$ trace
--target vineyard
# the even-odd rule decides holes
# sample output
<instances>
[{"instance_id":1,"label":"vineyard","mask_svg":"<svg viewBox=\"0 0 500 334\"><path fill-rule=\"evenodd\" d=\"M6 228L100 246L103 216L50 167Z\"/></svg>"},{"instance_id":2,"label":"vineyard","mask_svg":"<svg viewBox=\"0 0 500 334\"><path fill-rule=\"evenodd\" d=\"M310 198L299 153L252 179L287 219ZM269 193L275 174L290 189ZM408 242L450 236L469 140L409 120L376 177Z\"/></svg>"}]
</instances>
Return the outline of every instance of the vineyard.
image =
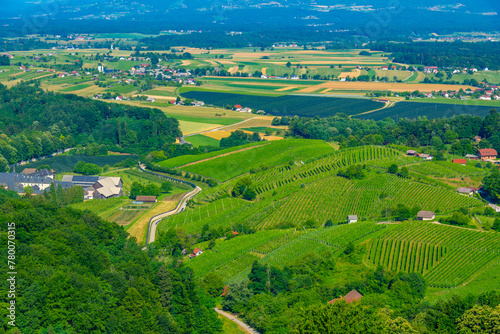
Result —
<instances>
[{"instance_id":1,"label":"vineyard","mask_svg":"<svg viewBox=\"0 0 500 334\"><path fill-rule=\"evenodd\" d=\"M373 219L384 217L386 209L401 203L412 207L416 206L424 210L437 211L441 213L449 212L462 207L482 205L479 200L460 195L444 189L423 184L384 173L373 173L364 180L352 181L335 176L319 180L304 186L301 190L288 197L285 203L263 221L262 227L267 228L278 222L284 221L303 222L311 218L323 223L330 218L335 222L345 222L348 215L357 215L362 218Z\"/></svg>"},{"instance_id":2,"label":"vineyard","mask_svg":"<svg viewBox=\"0 0 500 334\"><path fill-rule=\"evenodd\" d=\"M201 277L212 271L216 272L227 281L243 275L248 272L255 259L263 264L281 267L288 265L297 258L308 253L327 251L336 252L342 250L349 242L358 240L385 228L385 225L369 223L358 223L360 224L343 225L311 231L276 230L268 231L261 231L254 234L239 236L216 245L213 250L206 250L201 256L189 261L188 265L192 267L197 277Z\"/></svg>"},{"instance_id":3,"label":"vineyard","mask_svg":"<svg viewBox=\"0 0 500 334\"><path fill-rule=\"evenodd\" d=\"M464 282L491 262L498 261L500 254L500 233L482 232L449 226L427 223L406 223L392 229L372 240L369 247L368 258L373 264L383 266L397 272L418 272L423 274L429 285L436 287L453 287Z\"/></svg>"},{"instance_id":4,"label":"vineyard","mask_svg":"<svg viewBox=\"0 0 500 334\"><path fill-rule=\"evenodd\" d=\"M455 178L469 176L478 176L487 174L487 170L482 169L474 167L469 164L464 166L460 164L456 164L451 162L441 161L434 162L425 162L409 166L409 169L414 172L426 175L431 175L436 177L449 178Z\"/></svg>"}]
</instances>

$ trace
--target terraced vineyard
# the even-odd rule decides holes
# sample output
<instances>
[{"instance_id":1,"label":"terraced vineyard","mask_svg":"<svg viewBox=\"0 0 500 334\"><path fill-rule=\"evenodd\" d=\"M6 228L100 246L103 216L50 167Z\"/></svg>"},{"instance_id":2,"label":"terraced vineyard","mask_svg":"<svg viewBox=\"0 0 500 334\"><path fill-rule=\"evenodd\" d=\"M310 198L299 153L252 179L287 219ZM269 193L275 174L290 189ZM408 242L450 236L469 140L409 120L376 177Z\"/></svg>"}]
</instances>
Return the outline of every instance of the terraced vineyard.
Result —
<instances>
[{"instance_id":1,"label":"terraced vineyard","mask_svg":"<svg viewBox=\"0 0 500 334\"><path fill-rule=\"evenodd\" d=\"M282 166L257 174L253 179L257 193L262 193L284 185L291 182L301 179L306 179L322 175L324 176L336 174L337 170L348 165L363 163L372 161L388 159L397 157L402 155L398 151L388 148L376 146L363 147L344 150L327 157L318 159L308 164L303 165L297 169L286 166Z\"/></svg>"},{"instance_id":2,"label":"terraced vineyard","mask_svg":"<svg viewBox=\"0 0 500 334\"><path fill-rule=\"evenodd\" d=\"M431 286L444 288L456 286L470 279L472 275L480 271L493 261L498 261L500 254L500 233L482 232L449 226L422 222L402 224L396 228L388 231L371 241L368 255L368 259L374 264L381 265L394 271L417 272L422 273Z\"/></svg>"},{"instance_id":3,"label":"terraced vineyard","mask_svg":"<svg viewBox=\"0 0 500 334\"><path fill-rule=\"evenodd\" d=\"M444 213L466 206L477 206L482 204L479 200L460 195L448 190L423 184L384 173L371 175L364 180L352 181L334 176L316 181L305 186L298 192L288 197L286 202L281 207L266 218L262 223L262 227L267 227L279 221L303 222L310 218L314 218L322 223L329 219L338 222L345 222L348 215L356 214L363 218L374 219L381 216L386 209L400 203L410 206L417 206L423 209Z\"/></svg>"}]
</instances>

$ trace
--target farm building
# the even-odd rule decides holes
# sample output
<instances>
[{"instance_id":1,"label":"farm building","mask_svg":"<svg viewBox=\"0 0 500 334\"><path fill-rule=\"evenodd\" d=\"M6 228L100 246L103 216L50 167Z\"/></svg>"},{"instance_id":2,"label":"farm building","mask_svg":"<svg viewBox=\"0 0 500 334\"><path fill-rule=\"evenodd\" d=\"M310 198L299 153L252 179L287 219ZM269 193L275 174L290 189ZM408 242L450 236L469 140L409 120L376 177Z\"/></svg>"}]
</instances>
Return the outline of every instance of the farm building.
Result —
<instances>
[{"instance_id":1,"label":"farm building","mask_svg":"<svg viewBox=\"0 0 500 334\"><path fill-rule=\"evenodd\" d=\"M422 153L423 154L419 154L419 157L425 160L429 160L429 161L433 159L433 157L431 155Z\"/></svg>"},{"instance_id":2,"label":"farm building","mask_svg":"<svg viewBox=\"0 0 500 334\"><path fill-rule=\"evenodd\" d=\"M136 199L136 201L141 202L153 203L157 202L157 197L155 196L137 196Z\"/></svg>"},{"instance_id":3,"label":"farm building","mask_svg":"<svg viewBox=\"0 0 500 334\"><path fill-rule=\"evenodd\" d=\"M453 163L464 165L466 165L467 161L466 159L453 159Z\"/></svg>"},{"instance_id":4,"label":"farm building","mask_svg":"<svg viewBox=\"0 0 500 334\"><path fill-rule=\"evenodd\" d=\"M55 181L51 178L46 176L39 176L31 174L13 173L0 173L0 185L9 190L18 192L19 194L23 194L26 187L31 187L33 194L43 194L44 190L49 188L53 182L56 187L60 186L64 189L70 188L74 186L73 184L67 182L61 181Z\"/></svg>"},{"instance_id":5,"label":"farm building","mask_svg":"<svg viewBox=\"0 0 500 334\"><path fill-rule=\"evenodd\" d=\"M360 300L363 297L360 293L355 290L351 290L345 297L341 296L328 302L328 304L332 304L336 302L337 301L344 300L348 303L353 303L351 302Z\"/></svg>"},{"instance_id":6,"label":"farm building","mask_svg":"<svg viewBox=\"0 0 500 334\"><path fill-rule=\"evenodd\" d=\"M355 223L359 220L358 219L357 215L348 215L348 223Z\"/></svg>"},{"instance_id":7,"label":"farm building","mask_svg":"<svg viewBox=\"0 0 500 334\"><path fill-rule=\"evenodd\" d=\"M419 211L417 215L417 219L420 220L431 220L435 219L435 213L431 211Z\"/></svg>"},{"instance_id":8,"label":"farm building","mask_svg":"<svg viewBox=\"0 0 500 334\"><path fill-rule=\"evenodd\" d=\"M385 98L381 98L380 97L379 102L383 102L386 103L390 102L390 100Z\"/></svg>"},{"instance_id":9,"label":"farm building","mask_svg":"<svg viewBox=\"0 0 500 334\"><path fill-rule=\"evenodd\" d=\"M114 197L118 197L123 196L123 183L120 177L87 176L69 175L63 175L62 181L65 182L84 187L84 193L86 193L87 199L104 199ZM95 190L93 192L87 188L92 188Z\"/></svg>"},{"instance_id":10,"label":"farm building","mask_svg":"<svg viewBox=\"0 0 500 334\"><path fill-rule=\"evenodd\" d=\"M146 101L147 102L155 102L155 99L151 97L148 97Z\"/></svg>"},{"instance_id":11,"label":"farm building","mask_svg":"<svg viewBox=\"0 0 500 334\"><path fill-rule=\"evenodd\" d=\"M193 253L189 255L190 260L191 259L202 254L203 253L201 249L195 248L193 251Z\"/></svg>"},{"instance_id":12,"label":"farm building","mask_svg":"<svg viewBox=\"0 0 500 334\"><path fill-rule=\"evenodd\" d=\"M478 156L481 160L485 161L486 160L495 160L498 154L496 150L494 149L480 149L478 152Z\"/></svg>"},{"instance_id":13,"label":"farm building","mask_svg":"<svg viewBox=\"0 0 500 334\"><path fill-rule=\"evenodd\" d=\"M466 187L460 187L457 189L457 193L460 194L469 196L473 196L474 192L474 189Z\"/></svg>"},{"instance_id":14,"label":"farm building","mask_svg":"<svg viewBox=\"0 0 500 334\"><path fill-rule=\"evenodd\" d=\"M405 153L409 156L418 156L418 152L414 150L409 150Z\"/></svg>"},{"instance_id":15,"label":"farm building","mask_svg":"<svg viewBox=\"0 0 500 334\"><path fill-rule=\"evenodd\" d=\"M479 160L479 157L476 155L471 154L467 154L465 157L466 159L473 160Z\"/></svg>"}]
</instances>

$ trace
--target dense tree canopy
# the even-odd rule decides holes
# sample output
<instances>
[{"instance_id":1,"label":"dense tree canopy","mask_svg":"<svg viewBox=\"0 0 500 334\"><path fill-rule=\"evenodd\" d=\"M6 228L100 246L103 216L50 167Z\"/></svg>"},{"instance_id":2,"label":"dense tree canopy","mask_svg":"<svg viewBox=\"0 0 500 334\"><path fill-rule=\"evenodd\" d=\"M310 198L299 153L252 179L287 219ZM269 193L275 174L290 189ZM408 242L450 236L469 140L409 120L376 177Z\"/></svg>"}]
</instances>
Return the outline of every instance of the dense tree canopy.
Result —
<instances>
[{"instance_id":1,"label":"dense tree canopy","mask_svg":"<svg viewBox=\"0 0 500 334\"><path fill-rule=\"evenodd\" d=\"M93 214L60 207L55 203L40 197L29 199L20 199L12 193L0 189L0 227L2 239L2 252L7 253L7 223L15 223L16 228L17 252L16 256L17 268L16 324L22 333L170 333L215 333L221 329L221 324L213 310L214 302L211 297L197 287L191 270L176 262L167 266L150 260L146 252L141 251L134 238L129 238L126 232L116 224L107 222ZM9 329L5 315L0 332ZM6 285L1 285L2 295L7 296ZM7 272L5 260L1 268ZM2 301L2 309L6 309L6 304Z\"/></svg>"}]
</instances>

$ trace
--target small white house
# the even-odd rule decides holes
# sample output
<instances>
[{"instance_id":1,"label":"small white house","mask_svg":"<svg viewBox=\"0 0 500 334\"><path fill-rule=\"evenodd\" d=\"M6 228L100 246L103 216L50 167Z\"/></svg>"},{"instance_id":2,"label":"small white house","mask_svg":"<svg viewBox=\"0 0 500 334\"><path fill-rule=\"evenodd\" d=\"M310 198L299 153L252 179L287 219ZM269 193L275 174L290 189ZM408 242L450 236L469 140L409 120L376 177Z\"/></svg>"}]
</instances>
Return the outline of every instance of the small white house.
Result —
<instances>
[{"instance_id":1,"label":"small white house","mask_svg":"<svg viewBox=\"0 0 500 334\"><path fill-rule=\"evenodd\" d=\"M348 215L348 221L349 225L351 223L356 223L358 220L358 216L356 215Z\"/></svg>"}]
</instances>

